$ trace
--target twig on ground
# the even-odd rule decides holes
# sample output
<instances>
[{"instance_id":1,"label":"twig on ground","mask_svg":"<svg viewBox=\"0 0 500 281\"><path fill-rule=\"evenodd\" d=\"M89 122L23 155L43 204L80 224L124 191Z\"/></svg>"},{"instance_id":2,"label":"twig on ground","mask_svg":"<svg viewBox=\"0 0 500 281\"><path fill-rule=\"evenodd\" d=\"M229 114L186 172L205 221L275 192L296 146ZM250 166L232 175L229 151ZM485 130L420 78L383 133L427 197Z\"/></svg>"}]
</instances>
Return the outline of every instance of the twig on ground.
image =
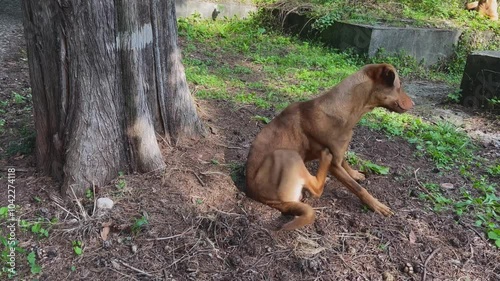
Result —
<instances>
[{"instance_id":1,"label":"twig on ground","mask_svg":"<svg viewBox=\"0 0 500 281\"><path fill-rule=\"evenodd\" d=\"M194 228L192 227L189 228L183 232L178 234L166 237L162 237L147 239L144 240L148 241L159 241L172 239L174 238L183 236L189 232Z\"/></svg>"},{"instance_id":2,"label":"twig on ground","mask_svg":"<svg viewBox=\"0 0 500 281\"><path fill-rule=\"evenodd\" d=\"M193 174L197 179L202 186L204 187L206 186L204 182L203 181L194 170L190 169L183 169L175 167L176 168L172 168L168 171L187 171L193 173ZM202 172L201 174L203 174Z\"/></svg>"},{"instance_id":3,"label":"twig on ground","mask_svg":"<svg viewBox=\"0 0 500 281\"><path fill-rule=\"evenodd\" d=\"M459 220L458 222L463 226L470 229L471 230L479 237L484 241L484 242L489 243L489 241L483 237L483 235L475 229L469 225L468 225L464 223Z\"/></svg>"},{"instance_id":4,"label":"twig on ground","mask_svg":"<svg viewBox=\"0 0 500 281\"><path fill-rule=\"evenodd\" d=\"M74 217L75 219L80 220L80 218L75 215L71 212L60 205L56 202L53 202L54 204L63 210L68 214Z\"/></svg>"},{"instance_id":5,"label":"twig on ground","mask_svg":"<svg viewBox=\"0 0 500 281\"><path fill-rule=\"evenodd\" d=\"M242 216L242 215L237 213L233 213L222 211L210 205L209 204L209 208L210 208L215 211L222 214L234 216Z\"/></svg>"},{"instance_id":6,"label":"twig on ground","mask_svg":"<svg viewBox=\"0 0 500 281\"><path fill-rule=\"evenodd\" d=\"M206 172L200 172L200 174L205 175L212 175L212 174L225 176L229 177L230 176L221 172L215 171L208 171Z\"/></svg>"},{"instance_id":7,"label":"twig on ground","mask_svg":"<svg viewBox=\"0 0 500 281\"><path fill-rule=\"evenodd\" d=\"M118 270L112 268L108 268L115 272L119 274L128 278L130 279L128 280L136 280L138 281L138 279L134 278L134 277L118 271Z\"/></svg>"},{"instance_id":8,"label":"twig on ground","mask_svg":"<svg viewBox=\"0 0 500 281\"><path fill-rule=\"evenodd\" d=\"M93 216L95 215L96 207L96 203L97 199L95 191L95 185L93 182L92 185L93 191L94 203L92 215Z\"/></svg>"},{"instance_id":9,"label":"twig on ground","mask_svg":"<svg viewBox=\"0 0 500 281\"><path fill-rule=\"evenodd\" d=\"M244 149L246 148L235 146L228 146L224 144L218 143L216 143L216 145L229 149Z\"/></svg>"},{"instance_id":10,"label":"twig on ground","mask_svg":"<svg viewBox=\"0 0 500 281\"><path fill-rule=\"evenodd\" d=\"M193 173L199 182L202 186L203 187L205 187L206 186L202 179L201 179L195 171L191 170L188 170Z\"/></svg>"},{"instance_id":11,"label":"twig on ground","mask_svg":"<svg viewBox=\"0 0 500 281\"><path fill-rule=\"evenodd\" d=\"M122 265L137 272L145 275L149 277L153 277L153 275L140 269L134 267L124 262L125 261L118 260Z\"/></svg>"},{"instance_id":12,"label":"twig on ground","mask_svg":"<svg viewBox=\"0 0 500 281\"><path fill-rule=\"evenodd\" d=\"M419 180L418 181L417 172L418 172L420 168L417 168L414 172L414 176L417 183L420 188L428 195L433 199L435 199L434 195L432 195L426 187L422 184L421 184Z\"/></svg>"},{"instance_id":13,"label":"twig on ground","mask_svg":"<svg viewBox=\"0 0 500 281\"><path fill-rule=\"evenodd\" d=\"M358 276L361 276L364 280L368 281L369 279L363 275L356 269L348 264L343 258L341 255L338 255L338 256L342 262L343 262L345 266L351 269L351 270L356 272Z\"/></svg>"},{"instance_id":14,"label":"twig on ground","mask_svg":"<svg viewBox=\"0 0 500 281\"><path fill-rule=\"evenodd\" d=\"M86 213L84 208L76 195L71 185L69 186L71 190L73 195L74 195L76 202L82 214L83 220L86 221L87 221L87 217L88 217Z\"/></svg>"},{"instance_id":15,"label":"twig on ground","mask_svg":"<svg viewBox=\"0 0 500 281\"><path fill-rule=\"evenodd\" d=\"M474 256L474 252L472 244L469 244L471 252L470 256L467 260L462 266L463 269L470 261L471 261Z\"/></svg>"},{"instance_id":16,"label":"twig on ground","mask_svg":"<svg viewBox=\"0 0 500 281\"><path fill-rule=\"evenodd\" d=\"M442 248L438 247L428 256L424 263L422 277L422 281L426 281L427 271L427 266L429 262L432 258L432 257Z\"/></svg>"}]
</instances>

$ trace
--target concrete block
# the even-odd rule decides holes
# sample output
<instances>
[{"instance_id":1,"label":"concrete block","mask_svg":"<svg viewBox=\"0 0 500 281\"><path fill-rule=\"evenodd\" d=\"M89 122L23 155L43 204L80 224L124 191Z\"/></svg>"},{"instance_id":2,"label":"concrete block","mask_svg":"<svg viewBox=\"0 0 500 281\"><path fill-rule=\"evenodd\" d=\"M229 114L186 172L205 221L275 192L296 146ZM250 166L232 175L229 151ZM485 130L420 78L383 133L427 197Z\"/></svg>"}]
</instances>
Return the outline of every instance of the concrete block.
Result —
<instances>
[{"instance_id":1,"label":"concrete block","mask_svg":"<svg viewBox=\"0 0 500 281\"><path fill-rule=\"evenodd\" d=\"M336 22L321 33L322 41L331 47L343 50L351 48L362 54L366 54L370 57L375 56L378 50L383 48L388 54L396 54L402 51L420 61L423 61L424 65L428 66L436 63L441 59L445 59L454 54L454 47L458 42L462 31L431 28L416 28L377 26L358 24L354 24L342 22Z\"/></svg>"},{"instance_id":2,"label":"concrete block","mask_svg":"<svg viewBox=\"0 0 500 281\"><path fill-rule=\"evenodd\" d=\"M477 109L492 109L496 108L500 113L500 105L492 106L488 101L493 98L500 100L500 51L478 51L470 54L467 58L466 64L460 87L462 91L462 101L463 105Z\"/></svg>"}]
</instances>

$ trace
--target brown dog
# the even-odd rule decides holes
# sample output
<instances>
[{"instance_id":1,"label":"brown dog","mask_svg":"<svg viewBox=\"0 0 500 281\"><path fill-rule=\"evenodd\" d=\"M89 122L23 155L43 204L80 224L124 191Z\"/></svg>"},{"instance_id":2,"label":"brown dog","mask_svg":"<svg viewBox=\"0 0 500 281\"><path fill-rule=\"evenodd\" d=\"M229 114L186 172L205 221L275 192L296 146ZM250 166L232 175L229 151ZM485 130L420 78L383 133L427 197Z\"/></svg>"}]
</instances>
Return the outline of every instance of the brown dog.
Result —
<instances>
[{"instance_id":1,"label":"brown dog","mask_svg":"<svg viewBox=\"0 0 500 281\"><path fill-rule=\"evenodd\" d=\"M297 216L293 220L285 224L281 229L292 230L313 222L316 214L310 205L300 202L302 189L306 189L316 198L322 194L326 176L328 170L364 203L374 211L386 216L394 214L391 210L368 193L356 180L364 180L364 175L350 167L345 160L345 153L351 140L354 127L363 115L376 107L384 107L392 111L402 113L412 108L414 104L408 95L403 91L395 67L387 64L368 65L345 79L327 92L312 100L292 104L272 120L257 136L250 149L246 169L247 195L255 200L277 209L283 214ZM312 176L303 163L320 158L320 162L317 177Z\"/></svg>"},{"instance_id":2,"label":"brown dog","mask_svg":"<svg viewBox=\"0 0 500 281\"><path fill-rule=\"evenodd\" d=\"M498 20L498 5L497 0L479 0L481 1L476 1L469 3L466 4L466 8L469 10L476 10L482 15L488 16L491 20L496 21Z\"/></svg>"}]
</instances>

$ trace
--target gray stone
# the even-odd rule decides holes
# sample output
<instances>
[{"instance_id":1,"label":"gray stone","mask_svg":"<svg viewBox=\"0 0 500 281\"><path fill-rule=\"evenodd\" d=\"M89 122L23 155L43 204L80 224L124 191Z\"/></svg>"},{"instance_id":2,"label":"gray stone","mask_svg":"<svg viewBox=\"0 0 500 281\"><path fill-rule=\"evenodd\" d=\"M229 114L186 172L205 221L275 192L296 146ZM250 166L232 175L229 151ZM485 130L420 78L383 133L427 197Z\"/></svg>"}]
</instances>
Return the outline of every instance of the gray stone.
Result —
<instances>
[{"instance_id":1,"label":"gray stone","mask_svg":"<svg viewBox=\"0 0 500 281\"><path fill-rule=\"evenodd\" d=\"M111 199L107 198L99 198L96 203L97 205L97 209L110 209L114 206L114 202Z\"/></svg>"},{"instance_id":2,"label":"gray stone","mask_svg":"<svg viewBox=\"0 0 500 281\"><path fill-rule=\"evenodd\" d=\"M199 14L204 18L211 18L213 19L226 17L230 18L236 16L240 18L244 18L248 16L250 12L254 12L258 10L255 6L229 2L225 3L216 3L208 1L192 0L175 0L176 10L176 17L187 17L195 13Z\"/></svg>"},{"instance_id":3,"label":"gray stone","mask_svg":"<svg viewBox=\"0 0 500 281\"><path fill-rule=\"evenodd\" d=\"M466 106L476 108L491 109L495 108L487 101L493 98L500 99L500 51L479 51L472 53L468 56L460 87L462 91L462 103ZM499 105L495 106L498 110Z\"/></svg>"},{"instance_id":4,"label":"gray stone","mask_svg":"<svg viewBox=\"0 0 500 281\"><path fill-rule=\"evenodd\" d=\"M418 61L423 61L424 65L428 66L437 63L439 60L449 58L454 52L454 47L458 42L461 32L458 30L453 30L430 28L419 28L399 27L377 26L339 22L335 22L333 25L323 31L320 36L323 42L332 47L342 50L353 49L359 53L366 54L370 57L375 56L380 49L384 49L387 54L396 54L402 52L413 57Z\"/></svg>"}]
</instances>

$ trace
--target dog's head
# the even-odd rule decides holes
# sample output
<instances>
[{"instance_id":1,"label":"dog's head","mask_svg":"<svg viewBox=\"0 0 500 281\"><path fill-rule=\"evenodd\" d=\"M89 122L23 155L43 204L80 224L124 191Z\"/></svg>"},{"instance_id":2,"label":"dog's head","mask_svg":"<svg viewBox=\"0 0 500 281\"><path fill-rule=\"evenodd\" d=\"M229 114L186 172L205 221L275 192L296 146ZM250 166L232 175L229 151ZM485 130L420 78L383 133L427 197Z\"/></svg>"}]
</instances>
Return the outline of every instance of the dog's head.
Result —
<instances>
[{"instance_id":1,"label":"dog's head","mask_svg":"<svg viewBox=\"0 0 500 281\"><path fill-rule=\"evenodd\" d=\"M366 66L365 70L367 75L373 81L373 87L370 99L374 107L383 107L391 111L401 113L405 112L413 107L414 103L402 88L401 83L395 68L389 64L374 64Z\"/></svg>"}]
</instances>

